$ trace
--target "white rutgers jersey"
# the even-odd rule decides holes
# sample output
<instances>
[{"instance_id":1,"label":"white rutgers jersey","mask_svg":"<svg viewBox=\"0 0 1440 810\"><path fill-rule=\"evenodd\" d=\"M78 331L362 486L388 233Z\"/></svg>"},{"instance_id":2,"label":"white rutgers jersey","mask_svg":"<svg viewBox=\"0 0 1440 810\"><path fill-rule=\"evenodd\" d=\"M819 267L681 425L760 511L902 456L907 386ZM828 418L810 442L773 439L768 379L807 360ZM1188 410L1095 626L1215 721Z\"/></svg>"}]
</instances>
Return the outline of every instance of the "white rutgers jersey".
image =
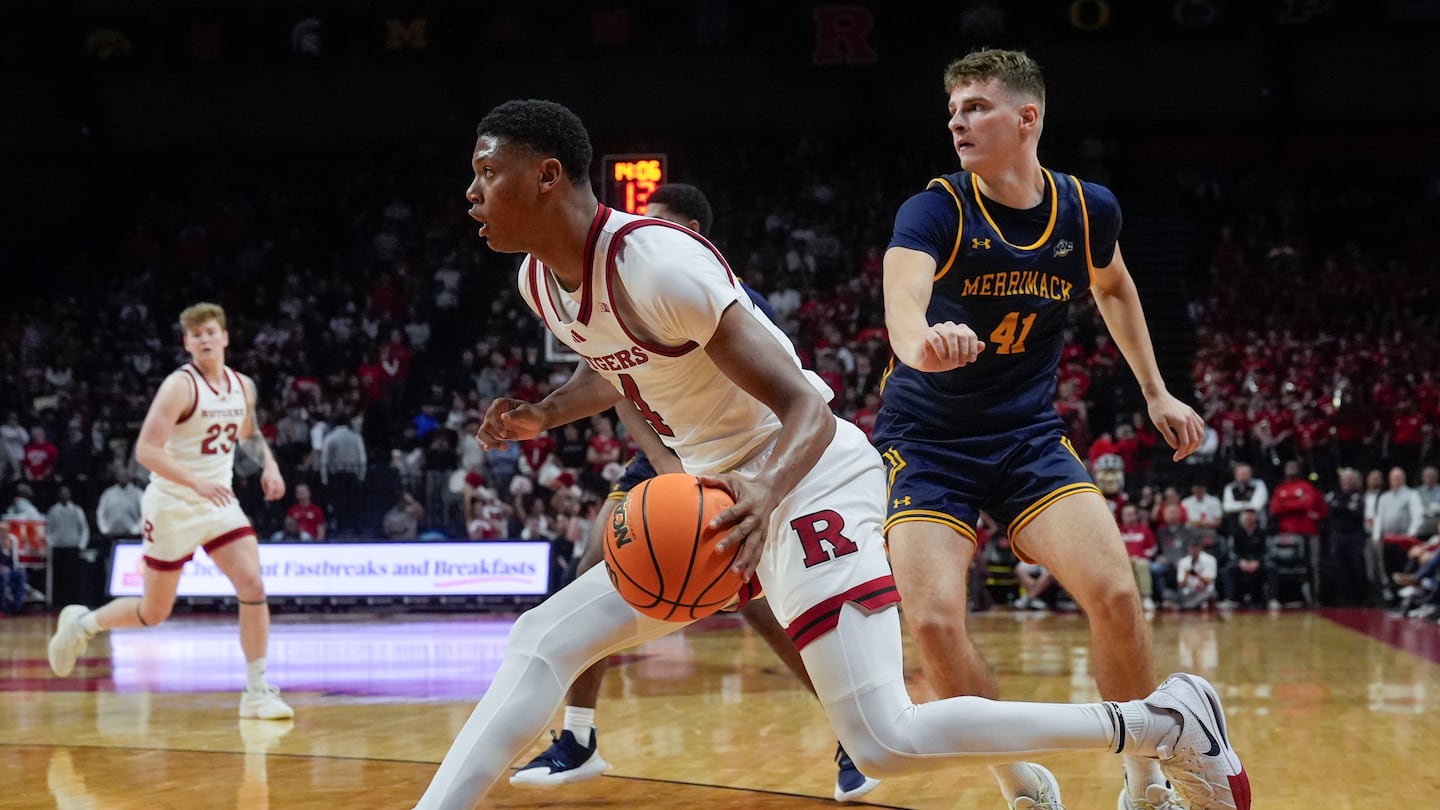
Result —
<instances>
[{"instance_id":1,"label":"white rutgers jersey","mask_svg":"<svg viewBox=\"0 0 1440 810\"><path fill-rule=\"evenodd\" d=\"M687 228L662 220L632 215L599 205L588 239L588 260L581 286L571 293L562 289L548 268L529 255L519 264L518 281L522 296L554 334L631 401L692 474L713 474L734 468L771 439L780 427L778 416L724 375L704 350L728 306L742 306L773 334L778 344L772 362L800 363L789 337L757 309L719 253L707 240ZM810 382L828 401L834 394L816 374L803 370Z\"/></svg>"},{"instance_id":2,"label":"white rutgers jersey","mask_svg":"<svg viewBox=\"0 0 1440 810\"><path fill-rule=\"evenodd\" d=\"M248 404L241 376L227 366L223 368L225 381L217 390L192 363L173 372L186 378L194 394L192 405L178 420L164 449L170 456L201 479L229 486L233 483L234 454L248 413ZM200 498L192 489L155 474L151 480L152 484L167 494L194 502Z\"/></svg>"}]
</instances>

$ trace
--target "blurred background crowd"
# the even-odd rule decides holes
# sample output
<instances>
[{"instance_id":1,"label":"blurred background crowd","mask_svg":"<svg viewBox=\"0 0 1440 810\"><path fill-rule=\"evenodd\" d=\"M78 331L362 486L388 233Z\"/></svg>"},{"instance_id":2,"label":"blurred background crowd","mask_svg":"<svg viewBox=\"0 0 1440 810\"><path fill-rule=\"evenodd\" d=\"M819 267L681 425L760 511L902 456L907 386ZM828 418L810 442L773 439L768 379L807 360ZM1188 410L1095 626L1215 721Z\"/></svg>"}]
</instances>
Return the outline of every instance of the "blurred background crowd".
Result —
<instances>
[{"instance_id":1,"label":"blurred background crowd","mask_svg":"<svg viewBox=\"0 0 1440 810\"><path fill-rule=\"evenodd\" d=\"M11 515L55 519L52 543L97 547L138 533L138 495L149 474L133 460L133 442L158 382L185 359L175 318L185 305L211 299L228 310L231 365L257 379L261 425L292 488L284 502L264 503L255 469L242 458L235 485L263 540L547 538L562 561L578 557L596 507L635 447L607 414L504 450L482 451L472 433L493 397L537 399L567 379L574 363L547 353L539 326L514 291L514 257L495 255L473 233L464 201L470 128L494 91L445 116L351 117L355 137L301 120L286 123L298 136L180 131L178 148L135 147L149 120L118 105L150 81L195 71L195 60L234 65L240 58L191 30L189 55L140 58L142 38L87 40L87 61L72 74L97 81L76 115L83 159L41 147L44 132L31 121L12 138L35 140L35 165L19 169L41 203L67 199L57 212L100 221L82 236L58 215L0 254L15 267L0 326L0 494ZM1375 115L1361 126L1329 115L1298 74L1216 62L1216 71L1244 73L1244 91L1224 121L1183 119L1184 99L1156 95L1164 119L1148 126L1120 88L1094 111L1072 86L1060 94L1041 155L1047 166L1112 186L1126 215L1120 239L1140 288L1168 384L1206 417L1208 440L1196 456L1176 464L1152 429L1133 379L1088 298L1075 301L1055 399L1073 440L1124 519L1125 507L1159 540L1144 556L1160 603L1189 542L1167 526L1202 535L1223 570L1220 602L1291 601L1275 554L1258 575L1243 564L1254 535L1304 537L1309 589L1295 600L1358 604L1399 603L1433 548L1440 505L1437 266L1440 171L1425 149L1432 131ZM917 107L893 123L807 115L809 72L824 68L819 47L805 64L770 63L795 89L795 115L772 127L761 109L708 110L690 125L630 101L608 119L577 103L601 151L659 150L671 154L671 178L703 188L718 212L712 237L741 277L768 297L805 361L832 386L834 410L869 431L890 354L883 323L881 260L896 207L931 177L952 171L937 70L951 53L904 75ZM414 90L416 65L469 64L468 42L418 36L410 32L384 46L409 62L323 52L313 25L284 60L352 59L307 73L357 69ZM1063 36L1037 37L1000 3L977 2L955 13L967 36L1033 43L1056 83L1074 82L1065 62L1094 18L1071 16ZM1196 9L1241 14L1233 3L1178 3L1170 25L1187 36L1216 22ZM19 36L4 41L8 75L23 75L38 46ZM1298 23L1315 37L1360 36L1320 12ZM493 52L515 64L524 42L503 40ZM570 66L609 58L572 45ZM709 132L705 121L729 114L734 128ZM648 77L654 71L622 60L614 69ZM856 73L851 87L870 92L877 83ZM597 37L619 23L595 18ZM517 78L515 93L539 92Z\"/></svg>"}]
</instances>

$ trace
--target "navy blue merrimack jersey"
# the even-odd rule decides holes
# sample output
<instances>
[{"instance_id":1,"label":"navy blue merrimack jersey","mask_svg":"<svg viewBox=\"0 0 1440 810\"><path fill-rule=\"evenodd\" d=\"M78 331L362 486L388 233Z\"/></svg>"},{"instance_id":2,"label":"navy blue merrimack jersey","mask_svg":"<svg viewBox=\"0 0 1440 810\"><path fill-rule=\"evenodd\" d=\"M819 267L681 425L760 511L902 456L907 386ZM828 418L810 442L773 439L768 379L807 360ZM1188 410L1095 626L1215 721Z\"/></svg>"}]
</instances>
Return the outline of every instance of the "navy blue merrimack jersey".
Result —
<instances>
[{"instance_id":1,"label":"navy blue merrimack jersey","mask_svg":"<svg viewBox=\"0 0 1440 810\"><path fill-rule=\"evenodd\" d=\"M992 434L1057 418L1054 409L1056 374L1063 345L1068 302L1088 292L1094 268L1107 266L1113 258L1122 216L1114 195L1104 187L1046 170L1043 202L1032 210L1014 210L982 197L976 176L966 170L932 180L924 191L908 199L898 211L890 245L925 252L936 260L937 270L927 316L930 324L951 321L969 326L986 345L975 362L949 372L918 372L893 358L880 387L884 409L955 436Z\"/></svg>"}]
</instances>

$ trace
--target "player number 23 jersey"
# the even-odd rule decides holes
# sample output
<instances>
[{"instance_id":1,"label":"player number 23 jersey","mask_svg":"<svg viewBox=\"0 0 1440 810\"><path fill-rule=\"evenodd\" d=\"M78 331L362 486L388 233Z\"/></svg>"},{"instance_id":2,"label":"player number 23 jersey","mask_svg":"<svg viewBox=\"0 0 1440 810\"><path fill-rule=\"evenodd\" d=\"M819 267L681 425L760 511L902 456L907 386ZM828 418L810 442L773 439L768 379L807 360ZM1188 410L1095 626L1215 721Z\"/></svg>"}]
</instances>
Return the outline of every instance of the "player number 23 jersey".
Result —
<instances>
[{"instance_id":1,"label":"player number 23 jersey","mask_svg":"<svg viewBox=\"0 0 1440 810\"><path fill-rule=\"evenodd\" d=\"M230 486L233 480L234 455L248 411L247 397L240 376L228 367L223 367L224 381L219 387L213 387L193 364L186 364L174 373L186 376L194 393L193 405L177 422L164 448L170 456L197 476L205 480ZM187 500L194 500L199 497L189 488L154 474L152 484L168 494Z\"/></svg>"}]
</instances>

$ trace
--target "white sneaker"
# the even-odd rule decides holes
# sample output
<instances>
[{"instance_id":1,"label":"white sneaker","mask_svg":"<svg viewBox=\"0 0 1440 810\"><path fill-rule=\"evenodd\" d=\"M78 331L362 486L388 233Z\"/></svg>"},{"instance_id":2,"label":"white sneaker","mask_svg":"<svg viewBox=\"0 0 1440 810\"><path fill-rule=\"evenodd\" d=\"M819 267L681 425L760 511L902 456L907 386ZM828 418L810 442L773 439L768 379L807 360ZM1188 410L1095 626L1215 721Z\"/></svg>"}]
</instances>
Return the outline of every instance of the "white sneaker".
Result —
<instances>
[{"instance_id":1,"label":"white sneaker","mask_svg":"<svg viewBox=\"0 0 1440 810\"><path fill-rule=\"evenodd\" d=\"M1282 609L1282 603L1276 599L1272 599L1268 601L1267 606L1268 610L1273 611L1278 611Z\"/></svg>"},{"instance_id":2,"label":"white sneaker","mask_svg":"<svg viewBox=\"0 0 1440 810\"><path fill-rule=\"evenodd\" d=\"M1239 603L1233 600L1222 600L1217 605L1218 610L1229 611L1237 609L1239 607Z\"/></svg>"},{"instance_id":3,"label":"white sneaker","mask_svg":"<svg viewBox=\"0 0 1440 810\"><path fill-rule=\"evenodd\" d=\"M75 604L64 607L58 616L57 629L48 642L48 657L53 673L61 678L67 676L72 672L77 660L84 652L91 637L80 627L80 619L91 611L83 605Z\"/></svg>"},{"instance_id":4,"label":"white sneaker","mask_svg":"<svg viewBox=\"0 0 1440 810\"><path fill-rule=\"evenodd\" d=\"M1164 785L1151 785L1147 787L1144 798L1135 798L1129 795L1127 775L1126 783L1119 795L1117 802L1117 810L1184 810L1175 791Z\"/></svg>"},{"instance_id":5,"label":"white sneaker","mask_svg":"<svg viewBox=\"0 0 1440 810\"><path fill-rule=\"evenodd\" d=\"M1152 597L1144 597L1142 600L1142 609L1146 612L1152 612L1156 610L1156 604Z\"/></svg>"},{"instance_id":6,"label":"white sneaker","mask_svg":"<svg viewBox=\"0 0 1440 810\"><path fill-rule=\"evenodd\" d=\"M1200 677L1184 673L1175 673L1168 678L1142 703L1176 713L1180 719L1180 728L1170 743L1162 742L1157 746L1158 760L1162 771L1189 810L1251 810L1251 793L1249 780L1237 755L1230 744L1223 711L1218 695L1208 681Z\"/></svg>"},{"instance_id":7,"label":"white sneaker","mask_svg":"<svg viewBox=\"0 0 1440 810\"><path fill-rule=\"evenodd\" d=\"M1011 810L1065 810L1061 800L1060 789L1057 781L1052 772L1037 763L1023 763L1031 768L1042 783L1037 797L1025 796L1016 797L1009 805Z\"/></svg>"},{"instance_id":8,"label":"white sneaker","mask_svg":"<svg viewBox=\"0 0 1440 810\"><path fill-rule=\"evenodd\" d=\"M280 690L272 685L268 685L262 690L252 690L248 688L243 691L239 707L239 717L268 720L286 720L294 717L294 710L280 698Z\"/></svg>"},{"instance_id":9,"label":"white sneaker","mask_svg":"<svg viewBox=\"0 0 1440 810\"><path fill-rule=\"evenodd\" d=\"M1030 604L1028 597L1022 596L1016 599L1012 606L1016 610L1025 610L1029 608Z\"/></svg>"},{"instance_id":10,"label":"white sneaker","mask_svg":"<svg viewBox=\"0 0 1440 810\"><path fill-rule=\"evenodd\" d=\"M1410 618L1429 618L1436 615L1440 611L1440 607L1436 603L1430 602L1413 609L1405 615Z\"/></svg>"}]
</instances>

